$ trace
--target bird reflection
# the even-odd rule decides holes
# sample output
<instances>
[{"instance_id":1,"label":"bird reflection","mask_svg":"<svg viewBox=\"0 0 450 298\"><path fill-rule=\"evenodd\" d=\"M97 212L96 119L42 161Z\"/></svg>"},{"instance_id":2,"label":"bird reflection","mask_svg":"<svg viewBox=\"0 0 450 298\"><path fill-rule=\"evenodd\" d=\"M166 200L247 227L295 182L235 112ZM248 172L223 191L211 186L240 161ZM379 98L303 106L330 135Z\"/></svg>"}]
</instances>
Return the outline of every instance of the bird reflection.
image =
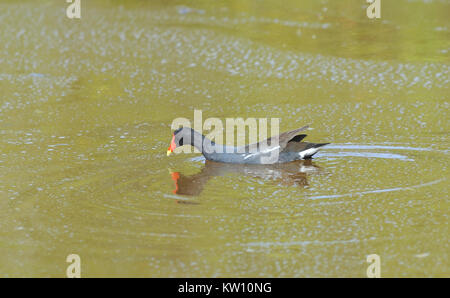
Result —
<instances>
[{"instance_id":1,"label":"bird reflection","mask_svg":"<svg viewBox=\"0 0 450 298\"><path fill-rule=\"evenodd\" d=\"M213 177L218 176L223 176L231 173L244 175L254 177L286 186L296 186L303 187L308 185L307 176L321 171L321 168L313 163L312 160L301 160L288 163L269 165L251 165L233 164L219 163L211 161L206 161L204 166L200 172L192 175L186 176L178 172L170 172L171 177L175 184L174 194L193 196L199 195L208 181Z\"/></svg>"}]
</instances>

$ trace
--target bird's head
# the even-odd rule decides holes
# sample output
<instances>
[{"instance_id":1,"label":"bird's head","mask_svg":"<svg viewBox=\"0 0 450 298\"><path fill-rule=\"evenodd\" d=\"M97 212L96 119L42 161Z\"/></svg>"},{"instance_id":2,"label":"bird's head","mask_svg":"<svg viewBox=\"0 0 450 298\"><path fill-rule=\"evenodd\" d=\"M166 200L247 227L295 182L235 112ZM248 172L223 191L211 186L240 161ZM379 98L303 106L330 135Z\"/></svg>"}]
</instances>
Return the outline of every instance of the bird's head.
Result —
<instances>
[{"instance_id":1,"label":"bird's head","mask_svg":"<svg viewBox=\"0 0 450 298\"><path fill-rule=\"evenodd\" d=\"M180 129L175 130L172 136L172 139L169 147L167 151L167 156L169 156L175 149L184 145L184 137L185 137L187 132L188 132L190 136L190 129L182 128L178 128Z\"/></svg>"}]
</instances>

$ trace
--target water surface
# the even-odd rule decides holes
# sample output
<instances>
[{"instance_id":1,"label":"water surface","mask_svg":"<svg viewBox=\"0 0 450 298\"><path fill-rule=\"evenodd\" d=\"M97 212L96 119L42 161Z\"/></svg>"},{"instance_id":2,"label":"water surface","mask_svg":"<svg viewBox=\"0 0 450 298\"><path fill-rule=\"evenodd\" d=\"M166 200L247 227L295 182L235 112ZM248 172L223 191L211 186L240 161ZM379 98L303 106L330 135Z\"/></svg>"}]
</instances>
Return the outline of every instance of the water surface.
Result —
<instances>
[{"instance_id":1,"label":"water surface","mask_svg":"<svg viewBox=\"0 0 450 298\"><path fill-rule=\"evenodd\" d=\"M82 19L72 21L65 16L66 2L48 1L0 1L0 275L5 276L65 276L67 254L80 254L83 276L213 277L305 277L366 276L366 255L380 255L382 276L450 276L448 253L449 69L449 1L383 1L381 20L368 20L363 1L275 1L82 1ZM171 137L170 124L177 116L193 119L194 109L202 110L204 119L211 117L280 117L281 131L311 125L307 140L314 142L332 142L310 162L299 162L276 167L240 167L207 163L196 154L165 155Z\"/></svg>"}]
</instances>

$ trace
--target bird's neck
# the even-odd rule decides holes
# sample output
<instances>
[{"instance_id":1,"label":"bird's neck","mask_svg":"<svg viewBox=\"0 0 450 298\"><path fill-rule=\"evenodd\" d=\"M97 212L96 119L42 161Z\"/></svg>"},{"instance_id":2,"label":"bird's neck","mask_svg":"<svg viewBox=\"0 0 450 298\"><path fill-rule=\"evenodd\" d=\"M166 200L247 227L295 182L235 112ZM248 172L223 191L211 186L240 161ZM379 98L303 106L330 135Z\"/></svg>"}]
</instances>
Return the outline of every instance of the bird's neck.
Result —
<instances>
[{"instance_id":1,"label":"bird's neck","mask_svg":"<svg viewBox=\"0 0 450 298\"><path fill-rule=\"evenodd\" d=\"M196 148L198 150L206 157L207 154L213 152L213 146L215 146L215 143L205 136L198 132L192 129L191 128L190 139L189 137L187 138L191 140L190 144Z\"/></svg>"}]
</instances>

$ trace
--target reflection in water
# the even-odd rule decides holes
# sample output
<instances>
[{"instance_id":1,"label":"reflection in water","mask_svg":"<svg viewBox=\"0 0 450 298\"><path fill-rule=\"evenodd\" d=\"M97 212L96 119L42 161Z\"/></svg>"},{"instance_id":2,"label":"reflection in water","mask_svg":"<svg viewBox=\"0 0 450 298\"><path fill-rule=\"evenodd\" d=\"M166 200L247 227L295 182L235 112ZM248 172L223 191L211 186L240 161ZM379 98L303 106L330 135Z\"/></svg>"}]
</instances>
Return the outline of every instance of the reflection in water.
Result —
<instances>
[{"instance_id":1,"label":"reflection in water","mask_svg":"<svg viewBox=\"0 0 450 298\"><path fill-rule=\"evenodd\" d=\"M218 176L223 176L229 174L237 174L255 177L266 180L273 181L288 186L308 186L307 176L308 174L320 172L321 168L313 163L312 160L300 160L298 161L283 164L267 165L251 165L233 164L219 163L211 161L206 161L204 166L200 172L190 176L186 176L178 172L170 172L171 176L175 183L175 188L172 192L179 195L190 195L192 196L199 195L208 181L213 177Z\"/></svg>"}]
</instances>

